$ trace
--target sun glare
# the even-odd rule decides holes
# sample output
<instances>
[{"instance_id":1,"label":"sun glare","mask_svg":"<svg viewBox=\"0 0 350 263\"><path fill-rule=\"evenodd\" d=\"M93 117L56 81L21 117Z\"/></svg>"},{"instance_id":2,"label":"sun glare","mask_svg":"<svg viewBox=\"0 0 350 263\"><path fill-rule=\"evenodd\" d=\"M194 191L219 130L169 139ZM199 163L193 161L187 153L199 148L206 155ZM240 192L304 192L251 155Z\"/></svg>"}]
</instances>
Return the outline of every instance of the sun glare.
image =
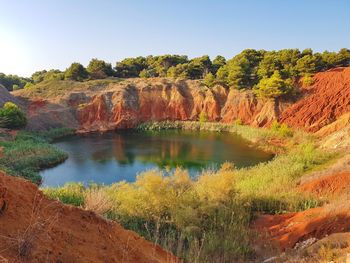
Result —
<instances>
[{"instance_id":1,"label":"sun glare","mask_svg":"<svg viewBox=\"0 0 350 263\"><path fill-rule=\"evenodd\" d=\"M0 33L1 37L0 44L0 72L7 74L11 74L28 75L28 62L29 64L28 54L29 54L25 47L26 43L19 37L13 33L7 31L0 28Z\"/></svg>"}]
</instances>

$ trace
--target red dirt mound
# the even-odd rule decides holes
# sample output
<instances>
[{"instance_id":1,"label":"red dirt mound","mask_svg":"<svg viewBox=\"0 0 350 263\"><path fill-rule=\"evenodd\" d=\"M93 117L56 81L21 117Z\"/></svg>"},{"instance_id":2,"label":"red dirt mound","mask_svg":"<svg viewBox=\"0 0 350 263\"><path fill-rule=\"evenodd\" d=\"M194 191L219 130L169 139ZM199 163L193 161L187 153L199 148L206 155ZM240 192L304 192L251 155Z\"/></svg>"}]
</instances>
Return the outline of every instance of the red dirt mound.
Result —
<instances>
[{"instance_id":1,"label":"red dirt mound","mask_svg":"<svg viewBox=\"0 0 350 263\"><path fill-rule=\"evenodd\" d=\"M291 213L280 215L261 215L253 224L253 229L254 229L261 233L266 232L268 240L279 245L282 250L293 248L296 243L306 240L312 237L319 239L333 233L337 233L347 231L350 226L350 210L345 208L338 209L326 207L319 207L296 213Z\"/></svg>"},{"instance_id":2,"label":"red dirt mound","mask_svg":"<svg viewBox=\"0 0 350 263\"><path fill-rule=\"evenodd\" d=\"M350 111L350 67L346 68L339 68L315 74L314 78L314 84L309 87L302 90L308 94L302 99L285 110L280 117L280 121L294 127L302 128L308 131L314 132L326 125L334 121L343 114Z\"/></svg>"},{"instance_id":3,"label":"red dirt mound","mask_svg":"<svg viewBox=\"0 0 350 263\"><path fill-rule=\"evenodd\" d=\"M299 188L301 191L306 192L312 193L320 197L332 195L338 195L345 192L348 189L350 189L350 173L339 173L333 175L322 177L318 179L314 180L311 181L301 185Z\"/></svg>"},{"instance_id":4,"label":"red dirt mound","mask_svg":"<svg viewBox=\"0 0 350 263\"><path fill-rule=\"evenodd\" d=\"M9 262L180 262L177 258L157 245L147 241L130 231L125 230L117 223L106 220L92 212L82 210L75 207L64 205L58 201L50 200L33 184L27 181L0 173L0 261Z\"/></svg>"}]
</instances>

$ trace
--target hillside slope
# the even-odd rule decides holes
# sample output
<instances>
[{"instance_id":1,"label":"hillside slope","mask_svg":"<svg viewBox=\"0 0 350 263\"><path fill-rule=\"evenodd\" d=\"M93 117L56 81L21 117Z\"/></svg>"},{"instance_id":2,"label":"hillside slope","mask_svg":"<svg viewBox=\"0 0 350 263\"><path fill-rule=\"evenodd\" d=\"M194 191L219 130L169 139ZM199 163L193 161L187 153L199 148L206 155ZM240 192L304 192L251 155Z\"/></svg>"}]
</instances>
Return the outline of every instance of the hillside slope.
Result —
<instances>
[{"instance_id":1,"label":"hillside slope","mask_svg":"<svg viewBox=\"0 0 350 263\"><path fill-rule=\"evenodd\" d=\"M301 128L313 132L318 131L318 130L334 121L342 115L350 111L350 68L338 68L315 74L314 78L314 84L307 88L301 89L307 95L282 113L280 120L285 123L293 127Z\"/></svg>"},{"instance_id":2,"label":"hillside slope","mask_svg":"<svg viewBox=\"0 0 350 263\"><path fill-rule=\"evenodd\" d=\"M272 100L257 98L251 90L240 91L225 88L219 85L209 89L197 80L177 80L162 78L120 80L116 79L98 80L85 82L57 81L41 83L29 89L13 92L16 96L26 102L29 119L28 128L34 130L46 129L52 127L68 126L83 132L112 130L122 128L132 128L145 121L180 120L197 120L200 113L204 112L210 121L218 121L229 123L239 120L245 124L256 126L268 126L274 119L286 123L290 126L314 132L335 121L343 114L350 111L350 68L338 68L315 74L314 79L314 84L308 87L301 88L302 98L296 102L281 100Z\"/></svg>"},{"instance_id":3,"label":"hillside slope","mask_svg":"<svg viewBox=\"0 0 350 263\"><path fill-rule=\"evenodd\" d=\"M42 83L30 89L13 93L27 102L27 111L29 119L28 128L34 130L46 129L52 127L67 126L77 129L82 132L111 130L121 128L131 128L142 122L149 121L176 120L197 120L200 113L204 112L210 121L221 121L229 123L239 119L242 123L257 126L266 126L279 115L289 104L256 98L251 90L241 92L233 89L227 89L218 85L210 89L204 86L200 81L192 80L177 80L162 78L152 79L103 80L83 82L58 81Z\"/></svg>"},{"instance_id":4,"label":"hillside slope","mask_svg":"<svg viewBox=\"0 0 350 263\"><path fill-rule=\"evenodd\" d=\"M134 262L179 262L174 256L160 247L149 242L140 237L133 232L125 230L118 224L104 219L91 212L70 206L64 205L58 201L50 200L33 184L27 181L0 173L0 262L7 262Z\"/></svg>"}]
</instances>

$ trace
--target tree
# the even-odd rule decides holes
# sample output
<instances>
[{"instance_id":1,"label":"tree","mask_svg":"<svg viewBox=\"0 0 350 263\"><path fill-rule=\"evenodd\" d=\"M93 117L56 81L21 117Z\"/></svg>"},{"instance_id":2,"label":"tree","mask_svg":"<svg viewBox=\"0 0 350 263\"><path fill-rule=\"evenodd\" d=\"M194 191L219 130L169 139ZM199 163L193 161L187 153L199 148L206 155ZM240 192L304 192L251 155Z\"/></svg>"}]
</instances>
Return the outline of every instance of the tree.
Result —
<instances>
[{"instance_id":1,"label":"tree","mask_svg":"<svg viewBox=\"0 0 350 263\"><path fill-rule=\"evenodd\" d=\"M190 78L188 69L189 67L187 63L185 64L179 64L176 66L170 67L167 72L167 76L169 77L176 78L186 79Z\"/></svg>"},{"instance_id":2,"label":"tree","mask_svg":"<svg viewBox=\"0 0 350 263\"><path fill-rule=\"evenodd\" d=\"M156 77L157 75L157 73L155 69L151 68L152 69L144 69L140 72L139 77L143 78L147 78Z\"/></svg>"},{"instance_id":3,"label":"tree","mask_svg":"<svg viewBox=\"0 0 350 263\"><path fill-rule=\"evenodd\" d=\"M276 70L270 78L265 78L261 80L260 81L256 86L254 89L255 94L259 97L270 98L277 98L283 95L290 93L293 89L290 80L283 80L279 71Z\"/></svg>"},{"instance_id":4,"label":"tree","mask_svg":"<svg viewBox=\"0 0 350 263\"><path fill-rule=\"evenodd\" d=\"M205 77L203 81L204 84L209 87L213 87L215 83L215 78L214 76L210 71Z\"/></svg>"},{"instance_id":5,"label":"tree","mask_svg":"<svg viewBox=\"0 0 350 263\"><path fill-rule=\"evenodd\" d=\"M266 52L263 58L259 64L258 68L257 73L260 79L265 78L269 78L276 70L280 70L282 69L282 65L278 57L278 56L277 52L273 51L269 52Z\"/></svg>"},{"instance_id":6,"label":"tree","mask_svg":"<svg viewBox=\"0 0 350 263\"><path fill-rule=\"evenodd\" d=\"M0 84L4 86L7 90L12 91L13 86L16 85L20 87L18 88L23 88L27 82L30 82L31 80L27 78L20 77L16 75L5 75L4 73L0 73Z\"/></svg>"},{"instance_id":7,"label":"tree","mask_svg":"<svg viewBox=\"0 0 350 263\"><path fill-rule=\"evenodd\" d=\"M217 72L216 74L217 78L217 81L222 84L225 85L229 84L227 83L228 79L228 72L229 74L228 70L227 65L220 67Z\"/></svg>"},{"instance_id":8,"label":"tree","mask_svg":"<svg viewBox=\"0 0 350 263\"><path fill-rule=\"evenodd\" d=\"M45 76L47 72L46 70L41 70L43 71L36 71L36 72L32 74L31 78L34 84L35 84L39 83L43 81Z\"/></svg>"},{"instance_id":9,"label":"tree","mask_svg":"<svg viewBox=\"0 0 350 263\"><path fill-rule=\"evenodd\" d=\"M225 57L219 55L217 56L216 56L212 63L212 73L215 75L220 68L226 65L226 61Z\"/></svg>"},{"instance_id":10,"label":"tree","mask_svg":"<svg viewBox=\"0 0 350 263\"><path fill-rule=\"evenodd\" d=\"M63 80L64 78L64 73L59 70L55 69L52 69L48 71L44 70L33 73L31 77L32 83L36 84L42 82L42 81L55 80Z\"/></svg>"},{"instance_id":11,"label":"tree","mask_svg":"<svg viewBox=\"0 0 350 263\"><path fill-rule=\"evenodd\" d=\"M246 73L248 71L245 69L249 67L248 63L250 63L245 59L239 62L230 64L228 68L227 84L239 90L240 89L249 88L248 80L247 79L248 77Z\"/></svg>"},{"instance_id":12,"label":"tree","mask_svg":"<svg viewBox=\"0 0 350 263\"><path fill-rule=\"evenodd\" d=\"M319 57L316 57L318 56L308 54L299 59L296 64L296 69L298 70L299 74L300 75L311 74L317 72L319 69L321 64L320 61Z\"/></svg>"},{"instance_id":13,"label":"tree","mask_svg":"<svg viewBox=\"0 0 350 263\"><path fill-rule=\"evenodd\" d=\"M87 68L87 71L92 79L103 79L113 75L114 72L113 71L111 64L105 62L105 61L94 58L94 59L91 60Z\"/></svg>"},{"instance_id":14,"label":"tree","mask_svg":"<svg viewBox=\"0 0 350 263\"><path fill-rule=\"evenodd\" d=\"M142 70L147 68L147 63L146 58L142 57L138 57L134 58L127 58L121 61L116 63L116 67L115 68L117 77L126 78L131 78L138 77L140 73Z\"/></svg>"},{"instance_id":15,"label":"tree","mask_svg":"<svg viewBox=\"0 0 350 263\"><path fill-rule=\"evenodd\" d=\"M188 73L191 79L203 79L211 70L212 63L208 55L203 55L205 56L194 58L192 59L189 64L188 67L189 72Z\"/></svg>"},{"instance_id":16,"label":"tree","mask_svg":"<svg viewBox=\"0 0 350 263\"><path fill-rule=\"evenodd\" d=\"M1 126L7 128L23 128L26 124L27 120L25 115L19 107L15 104L11 102L6 102L0 110L0 118Z\"/></svg>"},{"instance_id":17,"label":"tree","mask_svg":"<svg viewBox=\"0 0 350 263\"><path fill-rule=\"evenodd\" d=\"M84 66L79 63L75 62L76 63L72 63L70 67L66 69L64 76L64 79L79 81L82 81L88 78L88 73Z\"/></svg>"},{"instance_id":18,"label":"tree","mask_svg":"<svg viewBox=\"0 0 350 263\"><path fill-rule=\"evenodd\" d=\"M163 77L167 76L167 71L168 73L169 68L174 67L180 64L184 64L189 62L187 56L177 55L172 55L166 54L168 55L158 56L150 56L146 58L147 66L147 70L150 70L156 74L155 76Z\"/></svg>"},{"instance_id":19,"label":"tree","mask_svg":"<svg viewBox=\"0 0 350 263\"><path fill-rule=\"evenodd\" d=\"M345 67L350 66L350 50L346 48L342 48L338 53L339 62L339 66L341 66Z\"/></svg>"},{"instance_id":20,"label":"tree","mask_svg":"<svg viewBox=\"0 0 350 263\"><path fill-rule=\"evenodd\" d=\"M237 89L251 88L256 85L259 79L257 74L258 66L264 55L265 51L259 51L252 49L246 49L227 62L227 66L228 74L227 81L228 85L232 86Z\"/></svg>"}]
</instances>

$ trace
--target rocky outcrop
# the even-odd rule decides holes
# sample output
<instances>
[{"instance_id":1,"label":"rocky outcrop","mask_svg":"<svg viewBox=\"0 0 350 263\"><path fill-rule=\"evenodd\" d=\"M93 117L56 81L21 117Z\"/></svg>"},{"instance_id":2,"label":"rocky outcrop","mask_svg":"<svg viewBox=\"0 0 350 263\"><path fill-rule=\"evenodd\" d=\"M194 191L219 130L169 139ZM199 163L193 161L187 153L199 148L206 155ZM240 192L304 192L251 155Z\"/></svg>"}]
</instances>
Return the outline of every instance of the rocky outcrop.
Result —
<instances>
[{"instance_id":1,"label":"rocky outcrop","mask_svg":"<svg viewBox=\"0 0 350 263\"><path fill-rule=\"evenodd\" d=\"M226 123L231 123L238 120L244 124L262 127L269 126L272 121L278 120L292 127L302 128L307 131L315 132L335 121L342 115L350 111L350 68L338 68L325 72L317 73L314 77L314 84L309 87L301 87L301 98L294 103L281 100L272 100L257 98L251 90L240 91L226 88L218 85L210 89L197 80L175 80L163 78L116 80L92 81L79 84L61 83L54 82L53 85L59 85L60 89L54 93L52 91L45 95L45 88L35 92L20 91L15 93L28 101L27 110L29 118L28 128L34 130L64 126L71 127L81 132L102 131L126 128L132 128L143 122L150 121L175 120L197 120L201 112L205 113L210 121L220 121Z\"/></svg>"},{"instance_id":2,"label":"rocky outcrop","mask_svg":"<svg viewBox=\"0 0 350 263\"><path fill-rule=\"evenodd\" d=\"M209 121L221 121L227 123L231 123L238 119L243 123L258 126L266 126L279 117L280 112L289 104L285 102L282 103L271 100L264 100L255 97L252 91L240 91L227 89L221 86L216 86L211 89L204 86L198 81L188 81L168 82L158 83L159 80L154 80L147 85L139 82L132 85L127 85L117 91L110 90L110 91L94 96L91 101L78 109L78 118L80 125L80 131L103 130L109 130L121 128L132 128L140 123L148 121L177 120L197 120L202 111L205 113Z\"/></svg>"},{"instance_id":3,"label":"rocky outcrop","mask_svg":"<svg viewBox=\"0 0 350 263\"><path fill-rule=\"evenodd\" d=\"M345 68L338 68L315 74L314 79L314 84L309 87L301 89L306 96L284 111L281 116L281 121L284 122L293 127L298 127L308 131L314 132L331 123L344 114L350 111L350 67Z\"/></svg>"},{"instance_id":4,"label":"rocky outcrop","mask_svg":"<svg viewBox=\"0 0 350 263\"><path fill-rule=\"evenodd\" d=\"M209 121L219 121L230 123L238 119L243 123L258 126L265 126L278 117L280 113L288 104L256 98L251 91L239 91L222 87L218 85L210 89L202 85L200 81L190 80L176 81L165 79L136 79L117 82L112 82L105 85L92 84L83 88L73 88L57 96L44 99L41 96L26 96L25 92L15 93L28 101L27 110L29 121L28 128L34 130L55 127L66 126L76 129L81 132L114 130L115 129L132 128L143 122L150 121L175 120L197 120L201 112L205 113Z\"/></svg>"}]
</instances>

